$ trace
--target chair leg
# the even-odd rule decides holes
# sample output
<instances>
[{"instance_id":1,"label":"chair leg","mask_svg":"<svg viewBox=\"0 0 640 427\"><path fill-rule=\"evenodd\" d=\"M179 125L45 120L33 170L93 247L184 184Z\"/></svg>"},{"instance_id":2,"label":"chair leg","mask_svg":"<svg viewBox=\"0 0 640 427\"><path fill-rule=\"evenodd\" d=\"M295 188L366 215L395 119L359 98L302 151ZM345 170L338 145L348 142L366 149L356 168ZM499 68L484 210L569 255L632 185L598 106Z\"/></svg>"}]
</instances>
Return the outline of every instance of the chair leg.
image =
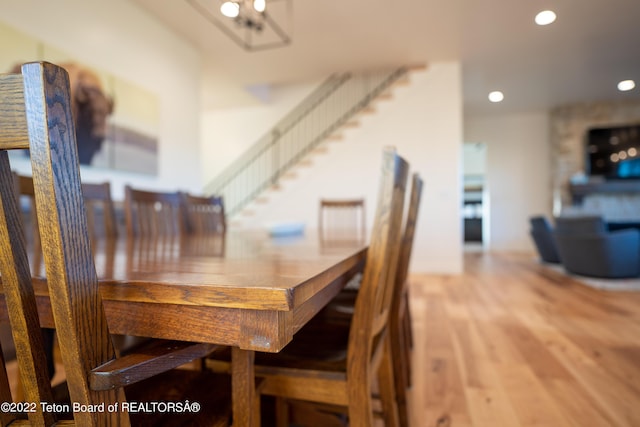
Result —
<instances>
[{"instance_id":1,"label":"chair leg","mask_svg":"<svg viewBox=\"0 0 640 427\"><path fill-rule=\"evenodd\" d=\"M408 292L405 290L402 314L400 321L405 338L405 349L403 353L404 359L403 364L406 371L406 387L412 387L412 365L411 361L412 359L411 354L414 346L411 314L408 296Z\"/></svg>"},{"instance_id":2,"label":"chair leg","mask_svg":"<svg viewBox=\"0 0 640 427\"><path fill-rule=\"evenodd\" d=\"M252 419L251 421L253 426L261 426L261 398L260 393L256 392L254 396L252 408L253 414Z\"/></svg>"},{"instance_id":3,"label":"chair leg","mask_svg":"<svg viewBox=\"0 0 640 427\"><path fill-rule=\"evenodd\" d=\"M403 322L405 325L406 331L408 336L408 340L410 348L413 349L414 345L413 337L412 322L409 301L408 292L404 292L404 307Z\"/></svg>"},{"instance_id":4,"label":"chair leg","mask_svg":"<svg viewBox=\"0 0 640 427\"><path fill-rule=\"evenodd\" d=\"M406 382L405 384L408 389L412 386L412 356L413 342L412 331L410 316L408 312L408 307L405 307L405 311L401 320L401 324L402 332L404 336L403 351L403 367L405 371Z\"/></svg>"},{"instance_id":5,"label":"chair leg","mask_svg":"<svg viewBox=\"0 0 640 427\"><path fill-rule=\"evenodd\" d=\"M374 423L372 397L372 387L370 371L365 369L351 370L347 370L353 374L348 376L347 389L349 401L348 409L349 427L372 427Z\"/></svg>"},{"instance_id":6,"label":"chair leg","mask_svg":"<svg viewBox=\"0 0 640 427\"><path fill-rule=\"evenodd\" d=\"M49 374L49 380L53 379L55 375L54 345L54 338L55 330L47 328L42 328L43 343L44 351L47 363L47 366Z\"/></svg>"},{"instance_id":7,"label":"chair leg","mask_svg":"<svg viewBox=\"0 0 640 427\"><path fill-rule=\"evenodd\" d=\"M378 371L378 379L380 390L380 396L384 414L385 426L393 427L406 426L406 424L401 424L399 414L397 398L395 391L396 385L394 379L394 374L392 358L390 334L386 333L384 339L384 344L382 359Z\"/></svg>"},{"instance_id":8,"label":"chair leg","mask_svg":"<svg viewBox=\"0 0 640 427\"><path fill-rule=\"evenodd\" d=\"M409 371L406 365L408 345L404 331L402 319L398 319L397 323L393 321L391 325L394 329L390 330L395 333L389 334L391 362L393 369L395 394L398 410L400 425L404 427L408 427L408 418L406 398L406 391L408 387L408 376Z\"/></svg>"},{"instance_id":9,"label":"chair leg","mask_svg":"<svg viewBox=\"0 0 640 427\"><path fill-rule=\"evenodd\" d=\"M289 406L285 398L280 397L276 397L275 402L275 407L276 427L289 427Z\"/></svg>"}]
</instances>

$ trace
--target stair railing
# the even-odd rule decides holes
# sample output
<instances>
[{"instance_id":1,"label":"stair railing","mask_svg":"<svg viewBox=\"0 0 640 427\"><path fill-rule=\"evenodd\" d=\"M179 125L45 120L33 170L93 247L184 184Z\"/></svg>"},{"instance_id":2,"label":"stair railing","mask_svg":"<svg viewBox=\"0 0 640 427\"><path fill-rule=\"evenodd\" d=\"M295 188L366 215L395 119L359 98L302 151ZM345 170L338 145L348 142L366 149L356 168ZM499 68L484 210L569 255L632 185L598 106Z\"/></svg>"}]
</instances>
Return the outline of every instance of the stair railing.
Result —
<instances>
[{"instance_id":1,"label":"stair railing","mask_svg":"<svg viewBox=\"0 0 640 427\"><path fill-rule=\"evenodd\" d=\"M348 73L332 75L265 134L206 187L205 193L224 196L226 214L231 216L238 212L270 186L277 186L281 177L307 154L351 119L392 84L407 73L407 68L400 68L393 71L355 75Z\"/></svg>"}]
</instances>

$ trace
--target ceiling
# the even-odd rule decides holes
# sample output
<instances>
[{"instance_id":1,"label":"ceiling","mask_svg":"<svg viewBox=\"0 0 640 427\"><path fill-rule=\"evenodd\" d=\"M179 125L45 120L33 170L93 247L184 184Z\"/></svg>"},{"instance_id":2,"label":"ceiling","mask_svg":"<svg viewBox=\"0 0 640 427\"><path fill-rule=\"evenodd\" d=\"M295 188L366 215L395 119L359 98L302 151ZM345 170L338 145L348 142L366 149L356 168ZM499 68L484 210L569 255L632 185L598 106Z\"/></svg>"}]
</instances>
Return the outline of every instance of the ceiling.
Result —
<instances>
[{"instance_id":1,"label":"ceiling","mask_svg":"<svg viewBox=\"0 0 640 427\"><path fill-rule=\"evenodd\" d=\"M317 81L337 71L363 71L404 65L446 61L462 61L463 93L465 114L489 114L538 110L575 102L621 99L640 99L640 1L632 0L292 0L291 44L285 47L257 52L245 51L203 17L185 0L133 0L203 52L204 108L220 108L257 102L246 89L255 86L266 88L276 85ZM557 22L540 28L533 21L535 14L543 9L553 9L558 15ZM639 87L623 94L616 89L617 81L634 78ZM500 104L488 103L487 96L491 90L502 90L506 99ZM205 0L215 5L216 0Z\"/></svg>"}]
</instances>

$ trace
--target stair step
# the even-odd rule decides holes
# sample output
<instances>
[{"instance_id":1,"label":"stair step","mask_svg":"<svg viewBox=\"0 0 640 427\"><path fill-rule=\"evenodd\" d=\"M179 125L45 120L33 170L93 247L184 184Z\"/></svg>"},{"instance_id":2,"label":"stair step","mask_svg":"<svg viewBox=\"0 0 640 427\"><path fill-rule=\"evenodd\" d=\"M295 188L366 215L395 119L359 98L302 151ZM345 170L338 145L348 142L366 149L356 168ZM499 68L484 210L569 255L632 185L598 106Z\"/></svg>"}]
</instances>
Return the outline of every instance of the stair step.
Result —
<instances>
[{"instance_id":1,"label":"stair step","mask_svg":"<svg viewBox=\"0 0 640 427\"><path fill-rule=\"evenodd\" d=\"M375 100L389 100L393 98L393 95L391 91L386 91L380 94L381 95L376 96Z\"/></svg>"},{"instance_id":2,"label":"stair step","mask_svg":"<svg viewBox=\"0 0 640 427\"><path fill-rule=\"evenodd\" d=\"M265 204L269 202L269 197L265 196L260 196L262 197L258 197L253 201L257 204Z\"/></svg>"},{"instance_id":3,"label":"stair step","mask_svg":"<svg viewBox=\"0 0 640 427\"><path fill-rule=\"evenodd\" d=\"M298 162L298 166L304 167L308 167L313 166L313 162L311 159L307 158L308 159L304 159ZM315 153L319 153L314 149L313 152Z\"/></svg>"},{"instance_id":4,"label":"stair step","mask_svg":"<svg viewBox=\"0 0 640 427\"><path fill-rule=\"evenodd\" d=\"M405 86L409 85L411 81L409 76L405 74L405 75L401 77L393 82L392 86Z\"/></svg>"},{"instance_id":5,"label":"stair step","mask_svg":"<svg viewBox=\"0 0 640 427\"><path fill-rule=\"evenodd\" d=\"M413 64L406 67L408 71L422 71L427 69L428 68L427 64Z\"/></svg>"},{"instance_id":6,"label":"stair step","mask_svg":"<svg viewBox=\"0 0 640 427\"><path fill-rule=\"evenodd\" d=\"M295 172L291 171L286 173L281 176L282 179L293 179L297 178L298 174Z\"/></svg>"},{"instance_id":7,"label":"stair step","mask_svg":"<svg viewBox=\"0 0 640 427\"><path fill-rule=\"evenodd\" d=\"M326 154L328 151L328 147L323 145L322 145L313 149L312 152L314 154Z\"/></svg>"},{"instance_id":8,"label":"stair step","mask_svg":"<svg viewBox=\"0 0 640 427\"><path fill-rule=\"evenodd\" d=\"M327 141L342 141L344 138L342 134L333 134L326 138Z\"/></svg>"},{"instance_id":9,"label":"stair step","mask_svg":"<svg viewBox=\"0 0 640 427\"><path fill-rule=\"evenodd\" d=\"M359 111L359 114L372 114L376 112L377 111L376 108L370 105L366 107L365 107Z\"/></svg>"},{"instance_id":10,"label":"stair step","mask_svg":"<svg viewBox=\"0 0 640 427\"><path fill-rule=\"evenodd\" d=\"M248 217L256 215L254 210L246 209L245 209L241 211L242 216Z\"/></svg>"},{"instance_id":11,"label":"stair step","mask_svg":"<svg viewBox=\"0 0 640 427\"><path fill-rule=\"evenodd\" d=\"M347 122L341 127L348 128L355 128L360 126L360 122L356 120L351 120Z\"/></svg>"}]
</instances>

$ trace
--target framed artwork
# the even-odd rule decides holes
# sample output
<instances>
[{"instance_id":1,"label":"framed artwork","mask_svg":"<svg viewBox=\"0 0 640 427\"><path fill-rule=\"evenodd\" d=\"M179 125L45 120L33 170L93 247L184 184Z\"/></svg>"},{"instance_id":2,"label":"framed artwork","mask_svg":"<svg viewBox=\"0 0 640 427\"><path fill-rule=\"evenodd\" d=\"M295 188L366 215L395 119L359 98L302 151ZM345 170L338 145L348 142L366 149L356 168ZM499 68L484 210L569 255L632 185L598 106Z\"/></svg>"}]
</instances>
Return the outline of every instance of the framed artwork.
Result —
<instances>
[{"instance_id":1,"label":"framed artwork","mask_svg":"<svg viewBox=\"0 0 640 427\"><path fill-rule=\"evenodd\" d=\"M86 166L152 175L158 174L159 127L159 104L156 96L142 88L116 76L95 69L72 58L65 52L27 35L0 22L0 72L15 72L16 67L25 62L42 60L52 62L65 68L69 73L72 101L72 109L76 126L76 132L80 162ZM28 156L28 153L12 153L12 156Z\"/></svg>"}]
</instances>

